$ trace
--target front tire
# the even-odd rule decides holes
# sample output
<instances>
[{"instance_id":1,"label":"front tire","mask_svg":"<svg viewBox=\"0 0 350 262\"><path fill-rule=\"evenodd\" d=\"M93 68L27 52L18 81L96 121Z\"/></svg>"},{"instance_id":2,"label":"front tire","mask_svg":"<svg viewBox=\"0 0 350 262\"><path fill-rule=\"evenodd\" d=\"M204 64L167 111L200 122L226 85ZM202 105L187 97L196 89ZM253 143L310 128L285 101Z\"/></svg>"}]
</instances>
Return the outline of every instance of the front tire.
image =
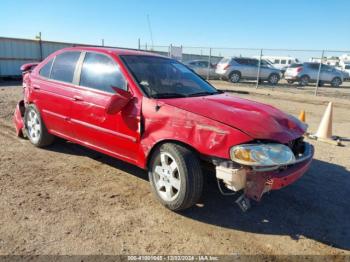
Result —
<instances>
[{"instance_id":1,"label":"front tire","mask_svg":"<svg viewBox=\"0 0 350 262\"><path fill-rule=\"evenodd\" d=\"M331 82L331 86L333 87L337 87L336 88L340 86L342 84L342 80L338 77L335 77Z\"/></svg>"},{"instance_id":2,"label":"front tire","mask_svg":"<svg viewBox=\"0 0 350 262\"><path fill-rule=\"evenodd\" d=\"M152 190L159 201L170 210L177 211L183 210L192 206L198 201L201 196L203 187L203 176L199 160L195 153L183 146L171 143L166 143L157 148L152 155L149 167L149 178Z\"/></svg>"},{"instance_id":3,"label":"front tire","mask_svg":"<svg viewBox=\"0 0 350 262\"><path fill-rule=\"evenodd\" d=\"M270 75L268 79L268 81L270 85L277 85L280 79L280 76L278 74L274 74L274 73Z\"/></svg>"},{"instance_id":4,"label":"front tire","mask_svg":"<svg viewBox=\"0 0 350 262\"><path fill-rule=\"evenodd\" d=\"M33 145L37 147L44 147L49 145L53 143L54 139L54 136L48 133L45 124L44 124L39 111L34 104L31 104L27 106L25 113L25 118L24 116L26 132L28 138Z\"/></svg>"}]
</instances>

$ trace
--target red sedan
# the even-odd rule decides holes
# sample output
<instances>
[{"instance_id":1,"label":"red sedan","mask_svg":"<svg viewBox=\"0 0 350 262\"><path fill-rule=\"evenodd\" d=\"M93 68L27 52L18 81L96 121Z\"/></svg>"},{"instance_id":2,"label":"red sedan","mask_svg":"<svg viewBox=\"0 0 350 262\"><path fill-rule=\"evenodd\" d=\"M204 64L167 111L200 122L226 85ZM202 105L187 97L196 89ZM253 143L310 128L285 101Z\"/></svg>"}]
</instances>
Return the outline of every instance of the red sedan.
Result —
<instances>
[{"instance_id":1,"label":"red sedan","mask_svg":"<svg viewBox=\"0 0 350 262\"><path fill-rule=\"evenodd\" d=\"M233 191L243 192L237 203L244 210L249 207L249 198L259 201L265 192L283 187L293 182L306 172L312 160L313 154L313 147L302 140L307 126L295 118L271 106L231 96L216 89L181 63L169 58L139 51L89 47L74 47L57 51L38 64L27 64L22 66L23 74L24 99L17 104L14 119L18 136L27 136L34 146L43 147L52 143L57 136L128 162L148 170L150 183L155 195L163 205L172 210L180 210L190 207L196 203L202 194L203 180L202 169L204 162L212 166L221 191L223 186Z\"/></svg>"}]
</instances>

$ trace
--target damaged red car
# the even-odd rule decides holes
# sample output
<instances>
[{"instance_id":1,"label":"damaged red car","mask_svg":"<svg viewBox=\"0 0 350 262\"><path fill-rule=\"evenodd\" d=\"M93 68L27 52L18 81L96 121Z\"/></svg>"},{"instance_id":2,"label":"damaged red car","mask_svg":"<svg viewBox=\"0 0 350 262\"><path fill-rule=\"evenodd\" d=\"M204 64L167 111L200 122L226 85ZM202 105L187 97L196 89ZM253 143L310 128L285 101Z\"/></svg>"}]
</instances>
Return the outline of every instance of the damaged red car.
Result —
<instances>
[{"instance_id":1,"label":"damaged red car","mask_svg":"<svg viewBox=\"0 0 350 262\"><path fill-rule=\"evenodd\" d=\"M249 199L259 201L265 192L282 188L292 183L303 175L309 168L313 155L313 147L302 140L307 126L291 115L286 114L271 106L232 96L218 90L180 62L163 56L132 50L86 47L73 47L57 51L38 64L27 64L22 66L23 74L24 99L17 104L14 119L18 136L26 136L34 146L43 147L52 143L57 136L138 166L148 170L151 187L159 201L171 210L183 210L195 204L201 196L203 185L203 167L209 165L214 170L221 192L224 185L229 190L242 193L237 202L244 211L249 207Z\"/></svg>"}]
</instances>

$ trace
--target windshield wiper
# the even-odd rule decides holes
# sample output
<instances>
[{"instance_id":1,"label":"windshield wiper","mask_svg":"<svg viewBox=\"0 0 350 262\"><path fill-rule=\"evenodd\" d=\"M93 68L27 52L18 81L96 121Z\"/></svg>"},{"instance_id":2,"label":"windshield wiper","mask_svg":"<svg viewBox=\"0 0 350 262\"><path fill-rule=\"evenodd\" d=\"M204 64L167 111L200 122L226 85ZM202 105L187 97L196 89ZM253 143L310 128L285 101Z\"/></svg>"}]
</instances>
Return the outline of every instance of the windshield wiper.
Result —
<instances>
[{"instance_id":1,"label":"windshield wiper","mask_svg":"<svg viewBox=\"0 0 350 262\"><path fill-rule=\"evenodd\" d=\"M219 92L211 92L207 91L205 92L201 92L190 94L187 96L190 97L201 96L210 95L219 94Z\"/></svg>"},{"instance_id":2,"label":"windshield wiper","mask_svg":"<svg viewBox=\"0 0 350 262\"><path fill-rule=\"evenodd\" d=\"M178 93L157 93L159 94L154 94L150 96L153 98L172 98L187 97L186 95Z\"/></svg>"}]
</instances>

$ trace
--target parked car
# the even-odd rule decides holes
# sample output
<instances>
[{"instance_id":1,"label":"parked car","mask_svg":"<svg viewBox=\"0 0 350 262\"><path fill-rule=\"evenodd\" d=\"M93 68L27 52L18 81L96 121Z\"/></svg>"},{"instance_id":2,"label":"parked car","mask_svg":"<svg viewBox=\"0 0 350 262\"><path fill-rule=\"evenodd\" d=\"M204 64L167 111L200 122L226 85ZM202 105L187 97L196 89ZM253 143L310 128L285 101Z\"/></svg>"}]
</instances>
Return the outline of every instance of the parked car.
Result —
<instances>
[{"instance_id":1,"label":"parked car","mask_svg":"<svg viewBox=\"0 0 350 262\"><path fill-rule=\"evenodd\" d=\"M253 80L257 79L259 64L259 60L254 58L232 57L234 58L224 58L217 64L216 73L222 77L220 78L226 79L234 83L238 82L242 79ZM261 81L267 81L271 84L274 85L278 84L281 76L280 71L272 66L267 62L261 59L261 64L259 77Z\"/></svg>"},{"instance_id":2,"label":"parked car","mask_svg":"<svg viewBox=\"0 0 350 262\"><path fill-rule=\"evenodd\" d=\"M342 70L343 76L343 80L345 81L349 81L350 79L350 63L348 62L342 62L339 68L338 68L341 72Z\"/></svg>"},{"instance_id":3,"label":"parked car","mask_svg":"<svg viewBox=\"0 0 350 262\"><path fill-rule=\"evenodd\" d=\"M210 79L215 79L219 78L218 74L216 74L215 69L216 69L216 65L212 64L209 65L209 62L205 60L192 60L184 63L186 65L194 71L199 75L204 78L206 78L209 76Z\"/></svg>"},{"instance_id":4,"label":"parked car","mask_svg":"<svg viewBox=\"0 0 350 262\"><path fill-rule=\"evenodd\" d=\"M300 86L305 86L312 82L316 82L319 74L320 63L312 62L305 62L307 63L293 65L287 69L284 76L286 80L290 83L298 82ZM322 85L326 83L331 84L332 87L338 87L342 84L343 80L343 75L341 71L336 69L333 67L325 64L321 64L321 68L320 75L319 85Z\"/></svg>"},{"instance_id":5,"label":"parked car","mask_svg":"<svg viewBox=\"0 0 350 262\"><path fill-rule=\"evenodd\" d=\"M91 47L73 47L60 50L52 54L42 62L36 65L31 64L22 66L23 74L24 99L18 102L15 112L14 119L17 136L26 136L35 147L44 147L53 143L56 136L133 164L148 171L151 187L157 199L170 210L182 210L195 204L202 194L203 180L202 165L211 166L217 179L234 191L243 191L239 202L244 210L250 198L259 201L265 192L282 188L292 183L307 171L313 156L313 147L302 140L307 126L291 115L286 114L271 106L232 96L217 90L211 85L178 61L155 54L138 51Z\"/></svg>"}]
</instances>

